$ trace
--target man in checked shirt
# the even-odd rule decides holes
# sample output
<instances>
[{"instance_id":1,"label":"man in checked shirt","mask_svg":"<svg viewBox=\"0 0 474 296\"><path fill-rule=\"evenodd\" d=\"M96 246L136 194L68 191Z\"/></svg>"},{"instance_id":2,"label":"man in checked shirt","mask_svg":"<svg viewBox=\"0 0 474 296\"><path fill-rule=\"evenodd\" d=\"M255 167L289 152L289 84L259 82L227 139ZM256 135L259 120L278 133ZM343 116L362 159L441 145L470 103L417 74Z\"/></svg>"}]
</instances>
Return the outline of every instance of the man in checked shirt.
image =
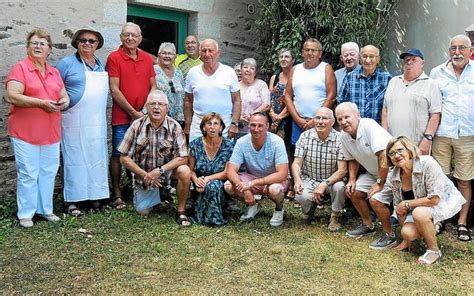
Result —
<instances>
[{"instance_id":1,"label":"man in checked shirt","mask_svg":"<svg viewBox=\"0 0 474 296\"><path fill-rule=\"evenodd\" d=\"M134 189L134 207L140 215L148 215L156 204L160 204L160 189L163 185L165 175L172 174L178 179L177 191L178 205L177 222L182 226L192 225L185 213L185 205L189 192L191 172L187 165L188 149L184 134L179 123L167 115L168 111L168 99L162 91L154 90L149 93L146 103L147 115L134 121L126 133L117 150L122 153L120 157L121 163L132 172Z\"/></svg>"},{"instance_id":2,"label":"man in checked shirt","mask_svg":"<svg viewBox=\"0 0 474 296\"><path fill-rule=\"evenodd\" d=\"M342 180L347 172L347 166L341 148L341 144L339 140L339 132L333 129L335 119L332 110L326 107L321 107L316 112L314 118L315 127L303 132L296 144L295 153L295 159L292 165L292 171L294 179L295 201L302 205L303 213L308 216L309 221L313 219L315 209L317 205L321 205L323 197L326 193L331 196L331 204L332 212L328 229L331 231L337 231L342 227L340 222L345 201L344 184Z\"/></svg>"}]
</instances>

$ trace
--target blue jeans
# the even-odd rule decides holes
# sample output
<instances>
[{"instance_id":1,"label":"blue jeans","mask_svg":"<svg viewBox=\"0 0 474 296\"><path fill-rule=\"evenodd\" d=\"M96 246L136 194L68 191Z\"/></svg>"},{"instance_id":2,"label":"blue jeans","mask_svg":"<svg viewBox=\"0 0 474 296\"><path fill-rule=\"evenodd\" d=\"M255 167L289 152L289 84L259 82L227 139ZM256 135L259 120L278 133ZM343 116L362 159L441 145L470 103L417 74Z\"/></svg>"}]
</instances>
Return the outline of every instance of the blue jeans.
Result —
<instances>
[{"instance_id":1,"label":"blue jeans","mask_svg":"<svg viewBox=\"0 0 474 296\"><path fill-rule=\"evenodd\" d=\"M124 124L120 125L112 126L112 156L114 157L118 157L122 154L117 149L124 137L126 132L130 126L130 124Z\"/></svg>"},{"instance_id":2,"label":"blue jeans","mask_svg":"<svg viewBox=\"0 0 474 296\"><path fill-rule=\"evenodd\" d=\"M53 196L55 179L59 166L59 142L48 145L34 145L13 137L11 139L16 162L17 180L17 204L18 208L17 217L20 219L32 218L37 213L43 215L48 215L53 213Z\"/></svg>"}]
</instances>

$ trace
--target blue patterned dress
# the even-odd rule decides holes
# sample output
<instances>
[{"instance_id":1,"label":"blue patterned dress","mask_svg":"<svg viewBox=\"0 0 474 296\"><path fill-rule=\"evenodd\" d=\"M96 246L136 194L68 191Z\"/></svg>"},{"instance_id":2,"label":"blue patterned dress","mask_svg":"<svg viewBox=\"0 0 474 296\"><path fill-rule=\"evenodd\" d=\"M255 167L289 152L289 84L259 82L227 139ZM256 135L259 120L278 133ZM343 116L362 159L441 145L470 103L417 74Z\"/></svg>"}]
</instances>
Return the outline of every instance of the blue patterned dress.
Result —
<instances>
[{"instance_id":1,"label":"blue patterned dress","mask_svg":"<svg viewBox=\"0 0 474 296\"><path fill-rule=\"evenodd\" d=\"M225 201L223 185L225 181L219 180L212 180L207 183L204 192L196 192L197 196L195 203L195 214L192 219L194 223L200 224L221 226L227 223L223 216L223 209ZM224 171L226 163L230 159L233 149L233 142L227 138L223 138L222 144L213 160L209 160L204 148L202 137L200 137L190 142L190 153L195 159L195 166L194 170L197 176L207 176Z\"/></svg>"}]
</instances>

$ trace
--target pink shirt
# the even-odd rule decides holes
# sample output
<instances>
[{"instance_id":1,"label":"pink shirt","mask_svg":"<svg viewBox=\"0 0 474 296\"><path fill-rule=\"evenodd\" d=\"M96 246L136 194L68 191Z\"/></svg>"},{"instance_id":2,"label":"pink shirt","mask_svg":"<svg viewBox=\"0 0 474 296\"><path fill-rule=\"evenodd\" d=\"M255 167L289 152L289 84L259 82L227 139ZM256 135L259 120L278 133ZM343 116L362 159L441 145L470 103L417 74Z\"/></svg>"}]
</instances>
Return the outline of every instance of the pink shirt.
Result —
<instances>
[{"instance_id":1,"label":"pink shirt","mask_svg":"<svg viewBox=\"0 0 474 296\"><path fill-rule=\"evenodd\" d=\"M14 137L34 145L46 145L59 142L61 138L61 112L55 112L49 113L38 107L17 107L11 103L8 121L8 134L12 137ZM28 57L14 65L4 82L6 86L9 81L14 80L24 84L24 95L45 100L59 100L61 91L64 87L59 71L48 64L45 65L45 76L43 77L40 71L34 65Z\"/></svg>"},{"instance_id":2,"label":"pink shirt","mask_svg":"<svg viewBox=\"0 0 474 296\"><path fill-rule=\"evenodd\" d=\"M240 87L241 105L242 105L241 110L241 115L250 115L255 112L256 109L265 104L270 105L270 93L267 84L260 79L256 79L250 86L245 85L242 81L240 84L241 88Z\"/></svg>"}]
</instances>

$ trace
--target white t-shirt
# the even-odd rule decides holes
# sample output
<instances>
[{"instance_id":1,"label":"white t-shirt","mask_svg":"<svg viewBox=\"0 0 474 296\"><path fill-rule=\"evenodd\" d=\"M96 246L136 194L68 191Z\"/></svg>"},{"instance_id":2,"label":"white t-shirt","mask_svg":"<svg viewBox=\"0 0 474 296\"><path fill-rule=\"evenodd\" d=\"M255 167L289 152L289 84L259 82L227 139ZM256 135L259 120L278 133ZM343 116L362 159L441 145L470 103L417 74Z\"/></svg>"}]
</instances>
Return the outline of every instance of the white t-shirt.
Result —
<instances>
[{"instance_id":1,"label":"white t-shirt","mask_svg":"<svg viewBox=\"0 0 474 296\"><path fill-rule=\"evenodd\" d=\"M321 61L316 68L310 69L303 68L303 64L298 64L295 68L292 79L292 87L294 95L294 102L295 108L299 115L303 117L312 118L316 110L322 106L327 97L326 88L326 80L325 71L327 63Z\"/></svg>"},{"instance_id":2,"label":"white t-shirt","mask_svg":"<svg viewBox=\"0 0 474 296\"><path fill-rule=\"evenodd\" d=\"M387 144L392 137L385 129L372 119L368 118L361 118L358 126L356 139L354 139L347 133L341 130L340 139L342 146L342 150L346 160L352 160L354 159L358 162L373 176L377 176L378 172L378 159L375 153L386 149Z\"/></svg>"},{"instance_id":3,"label":"white t-shirt","mask_svg":"<svg viewBox=\"0 0 474 296\"><path fill-rule=\"evenodd\" d=\"M240 87L237 76L234 70L230 67L221 63L219 63L218 69L210 76L206 75L201 66L192 67L187 76L185 92L193 94L193 112L200 115L204 115L210 112L216 112L222 115L230 115L233 107L231 93L234 92L239 91Z\"/></svg>"}]
</instances>

